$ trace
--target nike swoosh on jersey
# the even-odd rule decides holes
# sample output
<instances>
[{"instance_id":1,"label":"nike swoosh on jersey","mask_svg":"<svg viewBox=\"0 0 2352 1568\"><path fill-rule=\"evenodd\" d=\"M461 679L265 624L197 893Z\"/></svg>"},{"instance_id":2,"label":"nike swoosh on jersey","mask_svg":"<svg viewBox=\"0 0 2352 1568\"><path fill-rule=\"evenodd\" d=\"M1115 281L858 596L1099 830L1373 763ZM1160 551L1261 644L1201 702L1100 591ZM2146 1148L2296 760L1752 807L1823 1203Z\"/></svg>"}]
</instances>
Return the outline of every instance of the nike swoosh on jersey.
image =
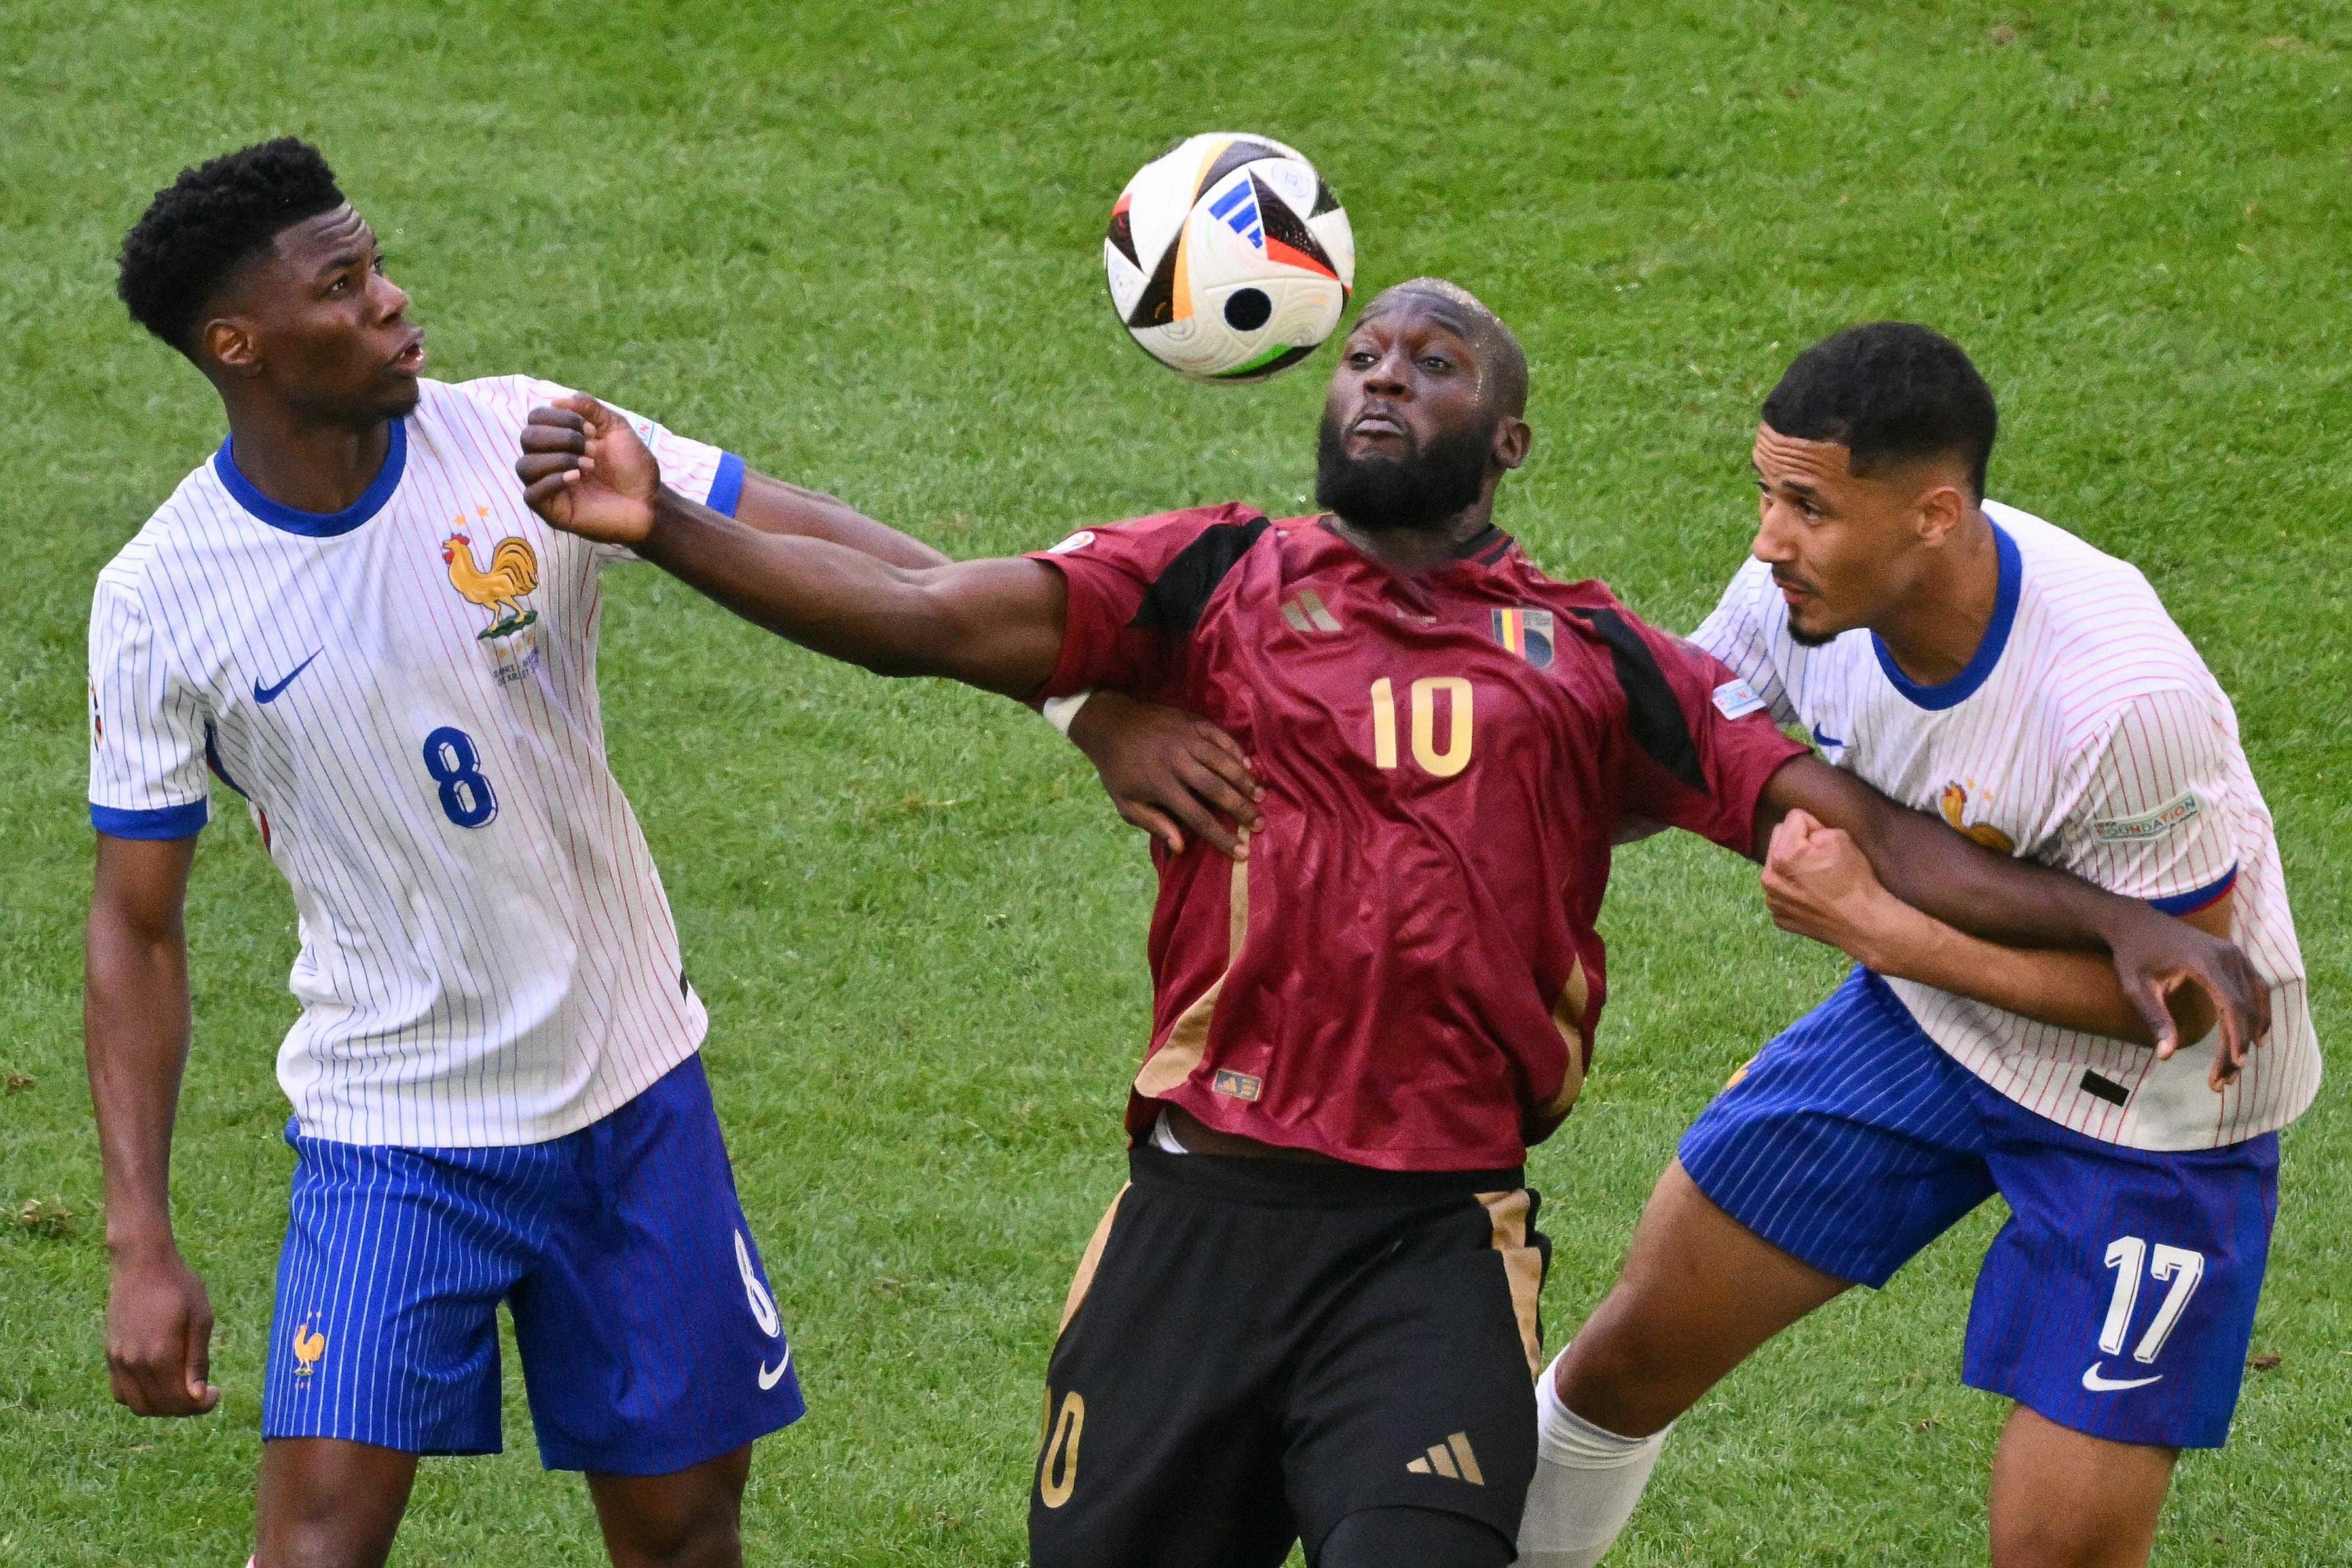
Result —
<instances>
[{"instance_id":1,"label":"nike swoosh on jersey","mask_svg":"<svg viewBox=\"0 0 2352 1568\"><path fill-rule=\"evenodd\" d=\"M314 651L284 678L273 685L266 687L257 679L253 683L253 696L257 703L266 705L274 701L320 655L321 649Z\"/></svg>"},{"instance_id":2,"label":"nike swoosh on jersey","mask_svg":"<svg viewBox=\"0 0 2352 1568\"><path fill-rule=\"evenodd\" d=\"M2162 1373L2137 1379L2111 1379L2102 1375L2099 1369L2100 1363L2095 1361L2083 1373L2081 1382L2083 1388L2090 1392L2107 1392L2132 1389L2160 1381Z\"/></svg>"},{"instance_id":3,"label":"nike swoosh on jersey","mask_svg":"<svg viewBox=\"0 0 2352 1568\"><path fill-rule=\"evenodd\" d=\"M1824 748L1843 748L1848 744L1844 740L1828 735L1816 722L1811 728L1811 738L1815 745Z\"/></svg>"},{"instance_id":4,"label":"nike swoosh on jersey","mask_svg":"<svg viewBox=\"0 0 2352 1568\"><path fill-rule=\"evenodd\" d=\"M772 1371L763 1364L760 1368L758 1376L759 1387L763 1391L772 1389L783 1375L791 1362L792 1353L788 1344L782 1358Z\"/></svg>"}]
</instances>

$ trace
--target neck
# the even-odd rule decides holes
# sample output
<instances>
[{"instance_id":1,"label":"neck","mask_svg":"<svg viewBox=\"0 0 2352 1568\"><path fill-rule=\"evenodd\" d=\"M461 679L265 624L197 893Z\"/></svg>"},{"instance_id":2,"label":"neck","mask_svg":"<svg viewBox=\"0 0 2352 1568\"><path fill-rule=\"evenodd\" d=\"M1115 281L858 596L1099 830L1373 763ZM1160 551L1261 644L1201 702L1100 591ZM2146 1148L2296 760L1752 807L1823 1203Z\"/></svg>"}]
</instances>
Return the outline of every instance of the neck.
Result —
<instances>
[{"instance_id":1,"label":"neck","mask_svg":"<svg viewBox=\"0 0 2352 1568\"><path fill-rule=\"evenodd\" d=\"M1486 532L1491 525L1492 500L1487 496L1441 525L1433 528L1396 527L1369 530L1336 513L1332 520L1336 531L1353 546L1401 574L1418 574L1455 558L1462 545Z\"/></svg>"},{"instance_id":2,"label":"neck","mask_svg":"<svg viewBox=\"0 0 2352 1568\"><path fill-rule=\"evenodd\" d=\"M361 427L306 420L284 405L256 405L227 403L235 462L246 479L269 500L303 511L330 514L356 503L381 469L390 448L391 421L378 420Z\"/></svg>"},{"instance_id":3,"label":"neck","mask_svg":"<svg viewBox=\"0 0 2352 1568\"><path fill-rule=\"evenodd\" d=\"M1984 639L1999 599L2000 564L1998 546L1990 519L1977 507L1960 525L1958 536L1940 549L1927 552L1925 570L1891 615L1871 626L1906 676L1923 685L1937 685L1954 679L1965 668Z\"/></svg>"}]
</instances>

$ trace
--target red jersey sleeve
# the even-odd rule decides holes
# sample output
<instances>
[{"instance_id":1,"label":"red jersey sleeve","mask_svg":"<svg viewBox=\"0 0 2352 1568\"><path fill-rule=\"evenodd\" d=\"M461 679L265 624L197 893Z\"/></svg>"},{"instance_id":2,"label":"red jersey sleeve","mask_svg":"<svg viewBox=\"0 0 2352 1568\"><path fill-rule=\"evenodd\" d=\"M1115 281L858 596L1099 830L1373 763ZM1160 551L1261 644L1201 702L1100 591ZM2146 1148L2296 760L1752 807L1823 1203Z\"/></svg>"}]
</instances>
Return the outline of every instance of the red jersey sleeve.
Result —
<instances>
[{"instance_id":1,"label":"red jersey sleeve","mask_svg":"<svg viewBox=\"0 0 2352 1568\"><path fill-rule=\"evenodd\" d=\"M1809 749L1780 731L1764 702L1734 671L1703 650L1614 608L1580 611L1607 643L1625 702L1621 791L1622 812L1691 831L1745 856L1753 852L1759 799L1774 772Z\"/></svg>"},{"instance_id":2,"label":"red jersey sleeve","mask_svg":"<svg viewBox=\"0 0 2352 1568\"><path fill-rule=\"evenodd\" d=\"M1239 502L1164 513L1081 531L1031 557L1060 570L1067 584L1068 601L1060 658L1038 696L1050 699L1101 687L1142 691L1163 687L1180 672L1186 643L1211 595L1231 567L1271 526L1263 514Z\"/></svg>"}]
</instances>

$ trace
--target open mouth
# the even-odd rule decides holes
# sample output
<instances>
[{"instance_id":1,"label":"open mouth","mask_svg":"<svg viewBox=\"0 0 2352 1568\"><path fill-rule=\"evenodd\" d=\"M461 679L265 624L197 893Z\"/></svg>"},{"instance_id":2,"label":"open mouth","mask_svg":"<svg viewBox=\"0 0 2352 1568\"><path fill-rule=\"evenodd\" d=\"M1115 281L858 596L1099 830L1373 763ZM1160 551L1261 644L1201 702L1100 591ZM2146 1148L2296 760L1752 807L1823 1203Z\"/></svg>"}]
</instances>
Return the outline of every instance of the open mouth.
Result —
<instances>
[{"instance_id":1,"label":"open mouth","mask_svg":"<svg viewBox=\"0 0 2352 1568\"><path fill-rule=\"evenodd\" d=\"M423 332L419 330L405 346L394 356L390 363L390 367L396 374L414 375L420 373L425 362Z\"/></svg>"}]
</instances>

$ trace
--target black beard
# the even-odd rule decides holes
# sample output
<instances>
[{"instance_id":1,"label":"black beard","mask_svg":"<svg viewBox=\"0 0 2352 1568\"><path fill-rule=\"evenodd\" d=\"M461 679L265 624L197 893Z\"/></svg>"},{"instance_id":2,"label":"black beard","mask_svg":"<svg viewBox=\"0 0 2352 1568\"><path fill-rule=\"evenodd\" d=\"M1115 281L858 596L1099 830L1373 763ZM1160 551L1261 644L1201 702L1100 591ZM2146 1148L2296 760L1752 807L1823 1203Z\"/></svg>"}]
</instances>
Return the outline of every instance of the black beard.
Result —
<instances>
[{"instance_id":1,"label":"black beard","mask_svg":"<svg viewBox=\"0 0 2352 1568\"><path fill-rule=\"evenodd\" d=\"M1349 457L1336 416L1326 412L1318 434L1316 498L1318 507L1369 532L1402 529L1433 531L1443 527L1481 498L1493 433L1491 427L1465 429L1438 436L1423 450L1412 447L1398 457L1381 453Z\"/></svg>"},{"instance_id":2,"label":"black beard","mask_svg":"<svg viewBox=\"0 0 2352 1568\"><path fill-rule=\"evenodd\" d=\"M1810 633L1800 630L1791 620L1786 626L1786 631L1792 643L1801 647L1816 648L1827 646L1835 640L1838 634Z\"/></svg>"}]
</instances>

